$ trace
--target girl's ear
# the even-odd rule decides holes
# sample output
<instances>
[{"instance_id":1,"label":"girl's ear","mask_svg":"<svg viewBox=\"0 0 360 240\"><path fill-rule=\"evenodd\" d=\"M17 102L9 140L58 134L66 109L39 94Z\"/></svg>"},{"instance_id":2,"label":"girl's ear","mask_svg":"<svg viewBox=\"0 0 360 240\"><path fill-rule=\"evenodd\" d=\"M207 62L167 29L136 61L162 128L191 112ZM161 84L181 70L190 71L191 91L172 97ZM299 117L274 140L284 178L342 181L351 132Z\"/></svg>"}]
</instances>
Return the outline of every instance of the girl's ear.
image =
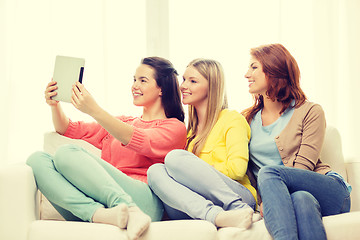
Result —
<instances>
[{"instance_id":1,"label":"girl's ear","mask_svg":"<svg viewBox=\"0 0 360 240\"><path fill-rule=\"evenodd\" d=\"M160 96L162 96L162 90L160 90L159 95Z\"/></svg>"}]
</instances>

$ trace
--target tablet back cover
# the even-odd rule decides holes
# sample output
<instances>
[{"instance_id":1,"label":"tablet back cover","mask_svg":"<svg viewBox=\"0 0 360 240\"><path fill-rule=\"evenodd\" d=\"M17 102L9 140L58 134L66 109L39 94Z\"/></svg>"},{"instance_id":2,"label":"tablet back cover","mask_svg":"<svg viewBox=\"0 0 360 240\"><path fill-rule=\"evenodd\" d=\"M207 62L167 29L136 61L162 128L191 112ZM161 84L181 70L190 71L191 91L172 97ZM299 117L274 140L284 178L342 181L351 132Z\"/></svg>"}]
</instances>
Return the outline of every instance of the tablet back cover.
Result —
<instances>
[{"instance_id":1,"label":"tablet back cover","mask_svg":"<svg viewBox=\"0 0 360 240\"><path fill-rule=\"evenodd\" d=\"M81 58L70 57L64 56L60 56L56 56L54 71L53 76L53 81L57 82L58 89L56 90L58 94L51 99L59 101L67 102L71 103L72 85L78 81L82 82L82 77L85 61L85 59Z\"/></svg>"}]
</instances>

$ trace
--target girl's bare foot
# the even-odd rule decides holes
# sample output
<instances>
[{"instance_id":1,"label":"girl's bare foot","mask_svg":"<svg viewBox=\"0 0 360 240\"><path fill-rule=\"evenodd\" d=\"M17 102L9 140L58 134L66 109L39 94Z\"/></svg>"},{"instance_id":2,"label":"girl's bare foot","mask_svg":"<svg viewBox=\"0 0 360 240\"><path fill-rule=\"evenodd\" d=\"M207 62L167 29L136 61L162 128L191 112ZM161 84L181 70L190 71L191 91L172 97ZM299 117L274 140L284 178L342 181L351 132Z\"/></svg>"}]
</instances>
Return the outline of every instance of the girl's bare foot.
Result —
<instances>
[{"instance_id":1,"label":"girl's bare foot","mask_svg":"<svg viewBox=\"0 0 360 240\"><path fill-rule=\"evenodd\" d=\"M239 209L220 212L216 217L215 220L215 225L218 227L236 227L248 229L252 224L253 220L252 221L254 210L249 207L247 208Z\"/></svg>"},{"instance_id":2,"label":"girl's bare foot","mask_svg":"<svg viewBox=\"0 0 360 240\"><path fill-rule=\"evenodd\" d=\"M124 229L127 227L129 215L128 209L127 205L123 204L119 204L119 205L112 208L103 208L103 207L96 210L91 220L95 223L101 223L114 225L119 227L120 228Z\"/></svg>"},{"instance_id":3,"label":"girl's bare foot","mask_svg":"<svg viewBox=\"0 0 360 240\"><path fill-rule=\"evenodd\" d=\"M129 218L128 222L127 229L128 236L130 240L135 240L139 238L148 228L149 227L151 222L151 218L140 210L138 207L130 207L129 210Z\"/></svg>"}]
</instances>

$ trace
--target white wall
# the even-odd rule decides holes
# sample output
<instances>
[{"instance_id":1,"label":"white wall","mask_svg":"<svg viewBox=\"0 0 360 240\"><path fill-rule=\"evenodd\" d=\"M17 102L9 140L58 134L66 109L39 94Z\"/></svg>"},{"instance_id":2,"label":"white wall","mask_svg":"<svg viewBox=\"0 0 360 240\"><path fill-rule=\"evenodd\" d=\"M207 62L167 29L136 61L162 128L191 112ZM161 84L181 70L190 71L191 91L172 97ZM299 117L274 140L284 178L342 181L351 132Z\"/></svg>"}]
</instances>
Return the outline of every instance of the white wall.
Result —
<instances>
[{"instance_id":1,"label":"white wall","mask_svg":"<svg viewBox=\"0 0 360 240\"><path fill-rule=\"evenodd\" d=\"M180 1L170 0L170 57L182 72L188 62L197 57L205 57L217 59L222 63L225 71L230 107L240 111L252 105L252 100L248 93L247 81L244 76L248 66L250 48L265 44L278 42L283 44L292 54L298 62L301 72L301 85L309 100L321 104L324 109L328 124L337 127L342 135L344 152L346 157L357 157L360 161L360 149L356 139L360 134L360 130L356 123L359 118L359 100L357 92L360 82L358 71L360 64L360 26L360 0L260 0L250 1L228 0L219 1L211 0L184 0Z\"/></svg>"},{"instance_id":2,"label":"white wall","mask_svg":"<svg viewBox=\"0 0 360 240\"><path fill-rule=\"evenodd\" d=\"M7 50L9 45L8 41L6 27L7 29L6 21L7 17L6 10L6 6L4 1L0 1L0 32L6 34L2 34L2 37L0 37L0 93L0 107L1 111L0 120L0 133L1 131L0 140L0 153L1 155L0 160L0 164L4 162L7 158L8 152L8 147L7 143L8 137L8 111L9 113L8 106L8 95L9 83L7 75L8 75L8 64L7 57L8 53Z\"/></svg>"},{"instance_id":3,"label":"white wall","mask_svg":"<svg viewBox=\"0 0 360 240\"><path fill-rule=\"evenodd\" d=\"M56 54L86 58L84 81L85 86L102 106L114 115L140 115L139 109L132 106L130 88L135 69L142 58L151 55L158 55L169 58L174 64L181 76L188 62L197 57L213 58L221 62L225 70L230 107L240 111L251 105L252 101L247 89L247 82L244 77L248 65L250 48L266 43L281 42L286 46L298 61L302 75L301 85L310 100L320 103L324 108L328 123L337 127L341 132L343 139L344 154L348 157L360 156L360 149L357 141L360 131L357 125L359 104L357 90L359 89L360 43L360 1L354 0L221 0L137 0L133 1L121 0L74 0L0 0L0 89L1 125L0 163L24 161L31 152L42 149L43 132L52 131L50 111L44 100L44 88L51 78ZM73 120L93 120L78 112L69 104L63 104L66 112Z\"/></svg>"},{"instance_id":4,"label":"white wall","mask_svg":"<svg viewBox=\"0 0 360 240\"><path fill-rule=\"evenodd\" d=\"M122 1L110 0L106 1L68 0L16 0L0 0L1 12L1 34L5 33L5 38L1 37L1 49L5 54L1 54L1 75L1 124L2 128L1 143L1 157L0 162L24 162L33 151L42 150L43 132L53 131L50 110L44 99L44 91L47 84L51 79L56 55L82 57L86 59L84 77L84 85L94 96L98 103L114 115L138 114L139 110L133 107L130 91L135 69L146 54L145 7L145 0L129 1ZM70 104L64 103L63 106L68 116L75 120L92 120L87 116L75 110Z\"/></svg>"}]
</instances>

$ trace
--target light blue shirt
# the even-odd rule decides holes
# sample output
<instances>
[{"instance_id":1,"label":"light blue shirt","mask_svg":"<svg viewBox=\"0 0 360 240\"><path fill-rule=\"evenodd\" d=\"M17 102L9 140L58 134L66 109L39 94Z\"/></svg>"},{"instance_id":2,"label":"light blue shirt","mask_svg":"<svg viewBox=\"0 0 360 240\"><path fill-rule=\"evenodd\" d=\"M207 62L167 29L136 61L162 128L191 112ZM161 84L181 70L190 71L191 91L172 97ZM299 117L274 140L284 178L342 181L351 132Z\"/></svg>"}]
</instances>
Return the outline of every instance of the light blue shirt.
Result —
<instances>
[{"instance_id":1,"label":"light blue shirt","mask_svg":"<svg viewBox=\"0 0 360 240\"><path fill-rule=\"evenodd\" d=\"M289 107L275 122L267 126L263 126L261 116L262 110L258 111L251 122L250 126L251 128L251 137L249 145L249 152L250 166L256 178L261 167L265 166L278 165L283 165L283 163L279 151L275 142L275 137L279 135L286 126L291 118L293 114L294 110L293 106L295 102L293 101Z\"/></svg>"},{"instance_id":2,"label":"light blue shirt","mask_svg":"<svg viewBox=\"0 0 360 240\"><path fill-rule=\"evenodd\" d=\"M290 106L294 106L295 102L293 101L288 109L273 123L267 126L263 126L261 116L262 110L259 111L254 117L250 125L251 129L251 137L249 145L249 160L250 158L249 166L257 179L258 173L261 167L265 166L276 165L283 165L281 157L274 139L279 135L286 126L290 120L295 109ZM343 177L339 174L333 171L329 171L326 175L340 178L345 184L349 192L353 191L351 185L347 183Z\"/></svg>"}]
</instances>

